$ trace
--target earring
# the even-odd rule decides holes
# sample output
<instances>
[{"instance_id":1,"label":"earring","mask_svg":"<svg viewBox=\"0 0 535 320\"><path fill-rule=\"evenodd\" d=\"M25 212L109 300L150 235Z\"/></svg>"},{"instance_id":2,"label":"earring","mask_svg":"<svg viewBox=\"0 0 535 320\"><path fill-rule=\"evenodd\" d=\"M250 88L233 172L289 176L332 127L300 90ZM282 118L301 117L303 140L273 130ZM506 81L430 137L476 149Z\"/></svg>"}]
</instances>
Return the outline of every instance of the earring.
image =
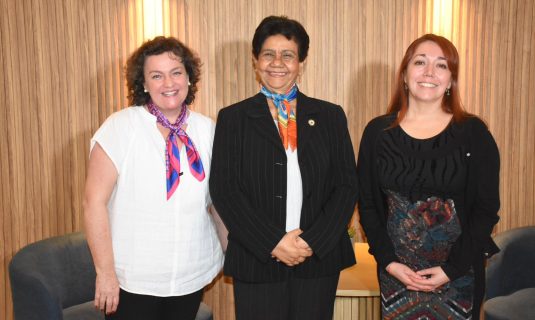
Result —
<instances>
[{"instance_id":1,"label":"earring","mask_svg":"<svg viewBox=\"0 0 535 320\"><path fill-rule=\"evenodd\" d=\"M405 82L404 84L404 87L405 91L408 91L408 86Z\"/></svg>"},{"instance_id":2,"label":"earring","mask_svg":"<svg viewBox=\"0 0 535 320\"><path fill-rule=\"evenodd\" d=\"M147 93L149 91L145 88L144 87L144 92Z\"/></svg>"},{"instance_id":3,"label":"earring","mask_svg":"<svg viewBox=\"0 0 535 320\"><path fill-rule=\"evenodd\" d=\"M446 95L449 96L450 96L450 90L448 87L446 90Z\"/></svg>"},{"instance_id":4,"label":"earring","mask_svg":"<svg viewBox=\"0 0 535 320\"><path fill-rule=\"evenodd\" d=\"M191 82L188 81L188 86L191 86Z\"/></svg>"}]
</instances>

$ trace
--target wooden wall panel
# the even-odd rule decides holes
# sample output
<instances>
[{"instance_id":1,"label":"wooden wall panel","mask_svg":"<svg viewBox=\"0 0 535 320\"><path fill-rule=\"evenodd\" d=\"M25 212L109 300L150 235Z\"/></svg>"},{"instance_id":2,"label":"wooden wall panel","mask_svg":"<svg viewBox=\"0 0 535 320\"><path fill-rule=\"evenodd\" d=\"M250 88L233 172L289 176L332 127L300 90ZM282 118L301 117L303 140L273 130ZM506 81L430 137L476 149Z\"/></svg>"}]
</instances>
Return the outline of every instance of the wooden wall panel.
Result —
<instances>
[{"instance_id":1,"label":"wooden wall panel","mask_svg":"<svg viewBox=\"0 0 535 320\"><path fill-rule=\"evenodd\" d=\"M137 20L127 10L134 1L1 1L0 3L1 46L0 51L2 71L0 92L2 123L0 142L2 155L0 161L1 182L0 223L1 230L0 246L2 262L0 266L0 318L11 319L12 308L7 270L7 266L14 253L24 245L48 237L81 229L81 205L88 153L89 139L101 122L112 112L126 103L122 67L125 58L142 40L142 35L133 43L137 30L126 23Z\"/></svg>"},{"instance_id":2,"label":"wooden wall panel","mask_svg":"<svg viewBox=\"0 0 535 320\"><path fill-rule=\"evenodd\" d=\"M163 0L164 34L178 37L198 53L203 63L202 80L194 108L215 119L219 109L256 93L258 89L252 68L250 42L256 26L265 15L285 14L302 22L311 37L309 56L300 87L306 94L342 105L347 114L349 127L356 152L365 123L385 111L397 67L407 46L418 36L428 32L444 32L457 46L461 59L460 86L466 109L485 118L497 141L502 157L501 175L502 219L496 228L497 232L535 223L535 161L535 23L535 4L530 0L451 0L452 16L434 15L434 6L440 4L440 0L295 0ZM49 0L0 0L0 102L0 231L0 318L12 319L12 311L7 265L15 252L23 246L39 239L83 229L81 205L90 137L109 114L127 105L123 68L127 57L143 40L143 4L141 0ZM220 277L207 291L205 299L215 310L217 319L233 319L232 284Z\"/></svg>"},{"instance_id":3,"label":"wooden wall panel","mask_svg":"<svg viewBox=\"0 0 535 320\"><path fill-rule=\"evenodd\" d=\"M349 297L338 297L335 301L333 320L377 320L381 319L381 302L379 297L363 297L359 298Z\"/></svg>"}]
</instances>

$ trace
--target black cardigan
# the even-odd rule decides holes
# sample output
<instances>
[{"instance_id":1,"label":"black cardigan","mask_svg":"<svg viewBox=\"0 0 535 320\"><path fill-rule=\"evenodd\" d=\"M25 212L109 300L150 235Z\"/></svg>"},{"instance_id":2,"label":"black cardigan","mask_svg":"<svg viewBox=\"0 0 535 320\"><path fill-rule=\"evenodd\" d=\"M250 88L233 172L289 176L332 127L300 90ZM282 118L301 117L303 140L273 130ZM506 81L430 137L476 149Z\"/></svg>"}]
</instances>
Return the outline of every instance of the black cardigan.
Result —
<instances>
[{"instance_id":1,"label":"black cardigan","mask_svg":"<svg viewBox=\"0 0 535 320\"><path fill-rule=\"evenodd\" d=\"M472 267L476 270L481 270L480 266L474 266L499 250L491 238L493 228L499 219L497 213L500 205L499 198L499 154L495 141L485 125L481 120L474 116L458 124L463 128L464 140L468 159L468 173L466 187L464 194L465 212L459 212L462 230L461 235L454 244L450 252L447 262L441 266L449 278L453 280L463 275ZM379 268L385 268L390 263L398 260L395 254L393 244L387 233L386 227L387 213L387 205L378 181L376 160L379 137L395 121L395 115L390 114L378 117L369 122L364 131L360 146L358 160L358 174L360 186L359 216L370 246L370 253L375 257Z\"/></svg>"},{"instance_id":2,"label":"black cardigan","mask_svg":"<svg viewBox=\"0 0 535 320\"><path fill-rule=\"evenodd\" d=\"M333 275L356 262L347 231L347 225L353 213L357 199L358 185L356 174L355 156L347 127L346 117L341 107L324 101L308 97L298 91L297 101L298 159L303 184L303 198L300 227L304 232L300 235L314 251L314 255L295 267L289 267L271 258L271 252L285 234L286 208L286 170L287 157L264 95L259 94L221 110L218 116L213 149L210 182L210 191L213 202L229 231L229 239L224 268L224 273L243 281L256 282L272 282L284 280L292 273L295 277L308 278Z\"/></svg>"}]
</instances>

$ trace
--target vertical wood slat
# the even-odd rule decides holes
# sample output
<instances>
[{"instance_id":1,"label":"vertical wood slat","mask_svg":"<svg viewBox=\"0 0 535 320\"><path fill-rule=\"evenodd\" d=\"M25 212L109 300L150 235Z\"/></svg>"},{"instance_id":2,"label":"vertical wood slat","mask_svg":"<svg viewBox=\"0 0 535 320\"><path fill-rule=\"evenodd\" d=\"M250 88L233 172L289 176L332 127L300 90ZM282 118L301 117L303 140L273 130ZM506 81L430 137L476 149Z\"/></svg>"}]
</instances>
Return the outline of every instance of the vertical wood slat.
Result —
<instances>
[{"instance_id":1,"label":"vertical wood slat","mask_svg":"<svg viewBox=\"0 0 535 320\"><path fill-rule=\"evenodd\" d=\"M10 299L10 295L7 291L7 262L12 255L13 248L11 228L11 223L13 218L11 213L5 212L8 203L11 203L12 196L8 189L2 188L0 194L0 208L2 212L0 219L0 276L0 294L0 316L12 313L12 305ZM7 101L10 79L8 71L11 67L8 56L9 52L3 44L10 43L9 28L9 20L1 13L9 11L8 5L5 1L0 1L0 44L0 72L3 76L0 79L0 100ZM10 131L7 122L9 118L9 113L7 108L0 108L0 114L1 118L0 125L0 159L0 181L3 183L10 181L10 171L9 164L11 161L9 141L7 137Z\"/></svg>"},{"instance_id":2,"label":"vertical wood slat","mask_svg":"<svg viewBox=\"0 0 535 320\"><path fill-rule=\"evenodd\" d=\"M380 310L380 301L379 297L338 297L335 302L333 320L368 320L381 319Z\"/></svg>"},{"instance_id":3,"label":"vertical wood slat","mask_svg":"<svg viewBox=\"0 0 535 320\"><path fill-rule=\"evenodd\" d=\"M2 258L0 268L0 319L12 319L12 308L7 267L12 255L24 245L51 236L81 229L81 202L90 135L110 113L126 105L122 64L124 60L117 63L118 56L124 58L140 43L140 39L133 43L124 39L136 34L126 26L120 26L119 18L128 18L125 14L115 15L117 11L116 2L100 1L21 1L1 0L0 5L1 11L0 52L1 62L0 99L4 102L1 108L2 123L0 142L1 159L0 163L1 187L0 245ZM135 14L131 20L138 20Z\"/></svg>"},{"instance_id":4,"label":"vertical wood slat","mask_svg":"<svg viewBox=\"0 0 535 320\"><path fill-rule=\"evenodd\" d=\"M81 204L90 137L108 115L126 105L123 67L127 56L142 42L142 5L139 0L95 0L83 1L61 0L0 0L0 99L5 102L0 108L0 191L0 255L0 318L11 319L12 311L7 266L14 252L28 243L51 236L81 229ZM311 36L311 45L306 70L301 80L301 88L306 94L341 104L347 114L350 131L356 152L365 123L385 111L397 67L407 46L419 35L431 31L434 0L377 0L337 1L301 0L290 2L283 0L164 0L165 34L176 36L198 53L203 63L202 80L194 108L214 119L220 108L254 94L258 89L251 66L250 43L255 27L264 16L271 14L285 14L302 22ZM453 0L453 24L449 37L458 48L461 60L460 86L463 100L468 110L482 116L487 122L500 147L502 161L501 176L502 218L496 230L500 232L515 227L535 224L535 162L535 109L535 4L529 0ZM222 277L206 293L205 300L211 304L218 319L233 319L232 285Z\"/></svg>"}]
</instances>

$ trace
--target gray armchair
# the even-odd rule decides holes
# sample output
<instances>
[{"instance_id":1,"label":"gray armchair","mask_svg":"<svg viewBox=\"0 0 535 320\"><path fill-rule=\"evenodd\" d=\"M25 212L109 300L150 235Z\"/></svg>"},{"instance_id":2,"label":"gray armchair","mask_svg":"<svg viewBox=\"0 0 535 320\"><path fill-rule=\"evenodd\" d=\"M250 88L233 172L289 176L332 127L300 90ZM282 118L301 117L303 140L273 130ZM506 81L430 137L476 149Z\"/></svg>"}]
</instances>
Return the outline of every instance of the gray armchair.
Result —
<instances>
[{"instance_id":1,"label":"gray armchair","mask_svg":"<svg viewBox=\"0 0 535 320\"><path fill-rule=\"evenodd\" d=\"M489 259L486 274L486 300L484 304L485 320L522 320L535 318L535 226L531 226L508 230L497 235L494 239L501 251Z\"/></svg>"},{"instance_id":2,"label":"gray armchair","mask_svg":"<svg viewBox=\"0 0 535 320\"><path fill-rule=\"evenodd\" d=\"M104 319L103 314L94 309L93 303L96 275L91 255L84 234L79 232L38 241L23 248L13 257L9 267L9 273L11 284L15 320L89 320ZM213 319L211 311L205 304L201 304L196 320L209 320Z\"/></svg>"}]
</instances>

